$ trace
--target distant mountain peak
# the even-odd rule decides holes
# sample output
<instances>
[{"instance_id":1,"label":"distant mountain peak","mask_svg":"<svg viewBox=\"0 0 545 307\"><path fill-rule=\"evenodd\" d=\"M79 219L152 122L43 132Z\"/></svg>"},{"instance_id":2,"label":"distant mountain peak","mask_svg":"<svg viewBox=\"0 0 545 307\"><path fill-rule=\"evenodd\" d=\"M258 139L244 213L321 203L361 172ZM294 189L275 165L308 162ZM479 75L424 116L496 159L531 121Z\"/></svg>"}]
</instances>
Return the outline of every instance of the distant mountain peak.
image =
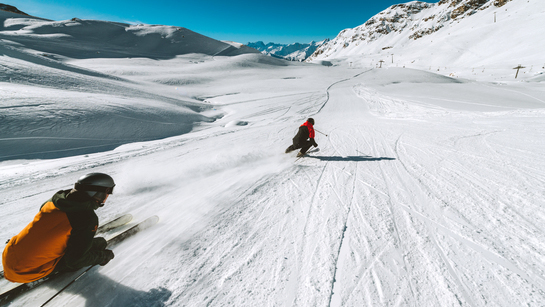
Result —
<instances>
[{"instance_id":1,"label":"distant mountain peak","mask_svg":"<svg viewBox=\"0 0 545 307\"><path fill-rule=\"evenodd\" d=\"M1 3L0 4L0 10L1 10L18 14L20 14L24 15L29 16L29 15L19 10L15 7L13 6Z\"/></svg>"},{"instance_id":2,"label":"distant mountain peak","mask_svg":"<svg viewBox=\"0 0 545 307\"><path fill-rule=\"evenodd\" d=\"M309 43L301 43L281 44L270 42L266 44L262 41L258 41L253 43L248 43L247 46L256 49L262 53L270 56L287 60L292 61L305 61L308 57L314 53L317 48L321 46L325 43L329 41L329 39L325 39L324 41L318 42L313 41Z\"/></svg>"}]
</instances>

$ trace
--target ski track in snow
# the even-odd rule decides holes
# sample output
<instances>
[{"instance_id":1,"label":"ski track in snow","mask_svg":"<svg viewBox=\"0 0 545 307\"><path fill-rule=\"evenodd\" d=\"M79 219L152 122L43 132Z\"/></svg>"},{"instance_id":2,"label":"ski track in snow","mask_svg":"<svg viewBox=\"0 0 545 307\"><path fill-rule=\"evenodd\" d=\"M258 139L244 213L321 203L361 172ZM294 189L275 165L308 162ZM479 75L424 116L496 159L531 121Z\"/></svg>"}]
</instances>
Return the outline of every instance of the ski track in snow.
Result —
<instances>
[{"instance_id":1,"label":"ski track in snow","mask_svg":"<svg viewBox=\"0 0 545 307\"><path fill-rule=\"evenodd\" d=\"M545 166L543 138L545 112L537 108L518 109L510 104L509 110L497 112L493 101L486 101L491 112L473 111L470 103L451 102L452 109L444 105L447 97L430 82L411 85L428 89L439 104L420 100L399 89L374 84L379 80L390 85L392 71L308 66L268 67L266 77L261 67L245 68L237 72L222 72L243 79L236 83L220 76L213 78L210 70L237 61L217 56L213 60L187 68L210 76L211 84L187 86L186 92L196 97L205 97L211 108L203 113L217 121L200 125L188 133L159 140L122 145L114 150L48 160L17 160L0 162L2 237L9 237L29 222L39 206L58 189L66 188L81 175L93 171L110 172L117 182L116 192L98 212L101 222L122 213L133 213L136 222L156 213L160 218L159 224L115 248L116 258L106 266L93 269L52 302L56 306L504 306L540 306L545 300L545 255L544 208ZM316 128L330 136L316 135L320 150L294 163L295 154L282 154L299 126L309 115L316 119ZM40 287L15 300L10 306L38 306L66 282L61 280L46 287ZM142 82L142 76L123 75L131 66L113 69L99 61L75 61L72 70L80 63L87 73L102 69L112 70L135 83ZM418 81L429 73L405 72ZM475 84L457 83L458 91ZM227 125L244 120L247 125ZM537 100L531 94L520 99ZM180 65L185 58L170 60ZM284 79L296 75L302 79Z\"/></svg>"}]
</instances>

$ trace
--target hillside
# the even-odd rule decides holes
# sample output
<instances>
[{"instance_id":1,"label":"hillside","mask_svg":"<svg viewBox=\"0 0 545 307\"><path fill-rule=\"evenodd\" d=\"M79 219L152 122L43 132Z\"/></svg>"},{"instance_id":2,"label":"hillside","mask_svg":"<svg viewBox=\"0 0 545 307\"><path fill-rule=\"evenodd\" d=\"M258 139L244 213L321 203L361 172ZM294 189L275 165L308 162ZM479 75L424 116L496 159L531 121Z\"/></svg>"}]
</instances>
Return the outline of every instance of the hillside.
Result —
<instances>
[{"instance_id":1,"label":"hillside","mask_svg":"<svg viewBox=\"0 0 545 307\"><path fill-rule=\"evenodd\" d=\"M508 1L486 0L444 0L434 4L416 1L392 6L376 15L360 26L341 31L337 37L319 48L307 61L324 60L344 61L353 65L373 66L402 67L432 70L442 74L470 78L483 78L494 74L499 79L514 79L515 73L513 68L520 64L525 67L519 77L532 79L545 69L545 60L542 55L545 48L545 32L541 30L542 17L545 13L545 2L536 0L518 0Z\"/></svg>"},{"instance_id":2,"label":"hillside","mask_svg":"<svg viewBox=\"0 0 545 307\"><path fill-rule=\"evenodd\" d=\"M258 51L243 45L237 45L215 40L182 27L154 25L132 25L114 22L91 20L84 20L76 18L63 21L54 21L42 19L5 11L0 11L0 39L16 43L20 46L37 51L74 58L111 58L134 57L172 58L178 55L197 53L215 56L231 56L250 53L257 53Z\"/></svg>"},{"instance_id":3,"label":"hillside","mask_svg":"<svg viewBox=\"0 0 545 307\"><path fill-rule=\"evenodd\" d=\"M108 58L135 58L170 59L189 54L199 54L195 63L223 56L231 57L244 54L261 56L258 51L240 44L221 42L180 27L149 25L132 25L103 21L74 19L62 21L53 21L26 15L14 7L3 6L7 10L0 10L0 60L3 72L0 76L0 81L9 86L4 88L2 103L3 123L0 127L1 146L0 160L23 158L54 158L114 149L121 144L161 138L187 133L200 123L215 120L202 114L211 106L202 103L202 99L185 95L165 84L173 84L163 73L158 84L149 88L141 84L149 84L149 80L133 81L126 76L100 72L72 65L70 61L77 59ZM199 83L199 78L188 78L178 83ZM113 127L105 130L100 127Z\"/></svg>"}]
</instances>

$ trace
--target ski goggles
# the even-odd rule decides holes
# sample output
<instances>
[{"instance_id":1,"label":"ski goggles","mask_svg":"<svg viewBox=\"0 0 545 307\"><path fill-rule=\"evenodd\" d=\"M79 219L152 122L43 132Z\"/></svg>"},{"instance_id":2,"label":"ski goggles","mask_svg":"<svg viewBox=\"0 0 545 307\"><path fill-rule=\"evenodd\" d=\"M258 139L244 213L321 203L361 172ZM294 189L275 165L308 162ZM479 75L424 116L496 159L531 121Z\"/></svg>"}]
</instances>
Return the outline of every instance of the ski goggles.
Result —
<instances>
[{"instance_id":1,"label":"ski goggles","mask_svg":"<svg viewBox=\"0 0 545 307\"><path fill-rule=\"evenodd\" d=\"M111 187L105 187L92 185L88 185L76 183L75 185L75 189L79 191L89 191L100 192L108 194L113 194L113 189L114 191L115 184Z\"/></svg>"}]
</instances>

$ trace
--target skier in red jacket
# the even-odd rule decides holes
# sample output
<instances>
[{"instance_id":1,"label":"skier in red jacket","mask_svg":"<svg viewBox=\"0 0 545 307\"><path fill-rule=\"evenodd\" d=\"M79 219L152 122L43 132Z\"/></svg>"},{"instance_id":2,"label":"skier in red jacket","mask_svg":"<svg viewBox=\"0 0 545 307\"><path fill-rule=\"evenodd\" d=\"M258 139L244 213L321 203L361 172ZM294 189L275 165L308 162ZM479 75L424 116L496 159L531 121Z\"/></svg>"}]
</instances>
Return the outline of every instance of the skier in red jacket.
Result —
<instances>
[{"instance_id":1,"label":"skier in red jacket","mask_svg":"<svg viewBox=\"0 0 545 307\"><path fill-rule=\"evenodd\" d=\"M308 118L304 124L300 126L297 134L293 139L293 144L288 147L285 152L288 153L297 149L301 149L297 156L300 157L304 155L308 150L311 146L318 147L318 144L314 141L315 136L315 132L313 126L315 122L313 118Z\"/></svg>"}]
</instances>

